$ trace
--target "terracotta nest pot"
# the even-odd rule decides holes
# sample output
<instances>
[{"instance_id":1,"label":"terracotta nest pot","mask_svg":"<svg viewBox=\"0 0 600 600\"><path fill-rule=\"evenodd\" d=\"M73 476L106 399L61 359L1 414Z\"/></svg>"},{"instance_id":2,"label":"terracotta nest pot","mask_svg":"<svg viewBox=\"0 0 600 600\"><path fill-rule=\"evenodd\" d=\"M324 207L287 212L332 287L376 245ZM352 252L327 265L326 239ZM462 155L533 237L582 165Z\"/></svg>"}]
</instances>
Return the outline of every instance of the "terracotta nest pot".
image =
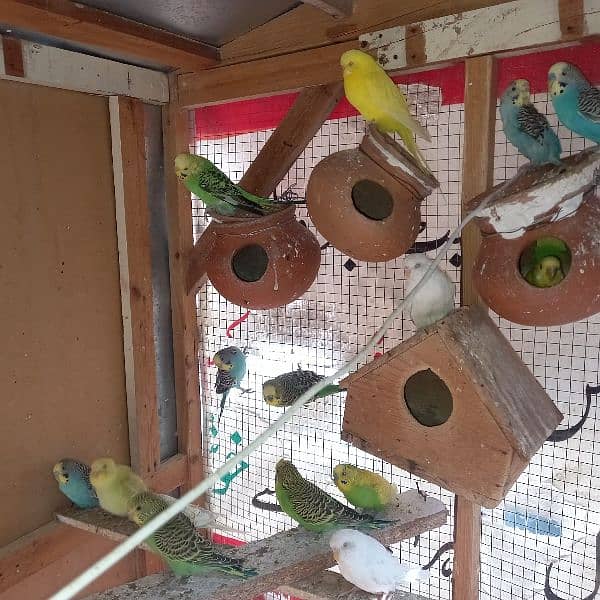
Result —
<instances>
[{"instance_id":1,"label":"terracotta nest pot","mask_svg":"<svg viewBox=\"0 0 600 600\"><path fill-rule=\"evenodd\" d=\"M249 309L267 309L282 306L302 296L312 284L319 270L321 253L319 244L315 236L295 218L295 206L291 206L268 216L253 218L241 218L219 217L219 220L213 219L196 244L190 256L187 277L187 286L189 293L199 288L205 275L221 295L231 302Z\"/></svg>"},{"instance_id":2,"label":"terracotta nest pot","mask_svg":"<svg viewBox=\"0 0 600 600\"><path fill-rule=\"evenodd\" d=\"M595 147L563 160L563 167L548 165L523 170L512 180L472 200L468 208L474 211L489 197L488 207L480 208L481 216L475 220L483 234L482 242L473 270L474 283L483 301L493 310L506 319L519 324L537 326L552 326L565 324L588 317L600 311L600 199L596 192L596 172L600 165L600 148ZM535 248L543 248L545 243L555 247L560 242L568 251L560 253L561 272L563 278L548 287L538 287L525 278L522 259Z\"/></svg>"},{"instance_id":3,"label":"terracotta nest pot","mask_svg":"<svg viewBox=\"0 0 600 600\"><path fill-rule=\"evenodd\" d=\"M379 262L391 260L405 253L413 244L419 232L421 219L420 206L423 199L439 184L434 178L422 171L411 156L389 136L378 132L374 127L370 127L359 148L337 152L322 160L313 170L306 191L306 202L311 219L318 231L336 248L345 254L357 260Z\"/></svg>"}]
</instances>

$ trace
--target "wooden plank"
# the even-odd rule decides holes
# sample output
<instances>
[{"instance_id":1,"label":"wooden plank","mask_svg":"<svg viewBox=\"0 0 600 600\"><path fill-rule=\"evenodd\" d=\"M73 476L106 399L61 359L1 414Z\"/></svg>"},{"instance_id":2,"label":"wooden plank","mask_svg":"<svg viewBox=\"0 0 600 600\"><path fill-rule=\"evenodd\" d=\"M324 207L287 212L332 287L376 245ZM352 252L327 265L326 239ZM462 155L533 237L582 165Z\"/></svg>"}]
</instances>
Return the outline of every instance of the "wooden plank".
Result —
<instances>
[{"instance_id":1,"label":"wooden plank","mask_svg":"<svg viewBox=\"0 0 600 600\"><path fill-rule=\"evenodd\" d=\"M14 80L51 87L102 95L121 95L138 98L150 103L168 103L168 85L167 76L163 73L110 60L48 46L23 40L21 42L23 62L23 75L17 77L7 71L2 52L0 55L0 79Z\"/></svg>"},{"instance_id":2,"label":"wooden plank","mask_svg":"<svg viewBox=\"0 0 600 600\"><path fill-rule=\"evenodd\" d=\"M298 90L310 86L325 85L342 80L342 73L339 61L341 54L347 50L358 47L358 42L354 41L317 49L304 51L289 55L258 60L252 63L252 69L246 63L206 70L200 73L181 74L178 79L179 97L182 106L189 108L195 106L211 104L234 99L255 97Z\"/></svg>"},{"instance_id":3,"label":"wooden plank","mask_svg":"<svg viewBox=\"0 0 600 600\"><path fill-rule=\"evenodd\" d=\"M122 54L124 58L133 58L176 68L201 69L217 63L218 55L216 48L200 42L186 38L109 13L68 0L3 0L0 4L0 22L13 26L78 43L94 46Z\"/></svg>"},{"instance_id":4,"label":"wooden plank","mask_svg":"<svg viewBox=\"0 0 600 600\"><path fill-rule=\"evenodd\" d=\"M170 75L171 103L163 109L163 134L165 150L165 178L169 242L172 316L178 441L179 453L186 457L187 473L182 490L187 491L203 478L201 418L201 404L199 394L198 333L195 294L186 293L186 258L194 247L192 228L191 195L176 179L173 164L177 153L189 151L189 128L188 113L179 106L175 75Z\"/></svg>"},{"instance_id":5,"label":"wooden plank","mask_svg":"<svg viewBox=\"0 0 600 600\"><path fill-rule=\"evenodd\" d=\"M328 545L328 536L293 529L279 533L267 539L250 543L231 552L233 556L244 560L245 566L255 568L259 574L245 581L221 576L207 576L200 578L178 578L168 575L148 577L94 596L94 600L107 600L117 597L121 600L161 600L166 597L189 597L195 600L230 600L234 598L241 600L250 599L259 594L293 582L334 565L334 560ZM447 512L442 502L429 496L425 501L415 489L402 494L399 507L387 518L398 518L395 522L382 529L373 529L368 532L385 544L395 543L440 526L446 522Z\"/></svg>"},{"instance_id":6,"label":"wooden plank","mask_svg":"<svg viewBox=\"0 0 600 600\"><path fill-rule=\"evenodd\" d=\"M489 188L493 182L493 170L495 135L496 97L496 58L489 56L467 59L465 67L465 119L461 202L463 209L470 199ZM479 596L481 506L458 496L455 500L453 597L465 600L477 600ZM474 287L471 274L480 243L480 232L472 222L461 234L462 271L461 278L461 305L482 304Z\"/></svg>"},{"instance_id":7,"label":"wooden plank","mask_svg":"<svg viewBox=\"0 0 600 600\"><path fill-rule=\"evenodd\" d=\"M355 40L363 33L417 22L502 3L507 0L402 0L355 0L354 12L350 16L333 21L331 16L313 6L302 5L241 36L221 47L221 61L225 64L229 64L293 53L309 49Z\"/></svg>"},{"instance_id":8,"label":"wooden plank","mask_svg":"<svg viewBox=\"0 0 600 600\"><path fill-rule=\"evenodd\" d=\"M315 575L287 585L281 586L277 589L279 593L292 596L296 600L373 600L373 594L361 591L337 573L329 571L324 571ZM403 591L397 591L388 596L388 600L429 600L422 596Z\"/></svg>"},{"instance_id":9,"label":"wooden plank","mask_svg":"<svg viewBox=\"0 0 600 600\"><path fill-rule=\"evenodd\" d=\"M8 75L20 78L24 77L24 69L22 44L20 39L11 37L3 36L0 41L2 42L4 72Z\"/></svg>"},{"instance_id":10,"label":"wooden plank","mask_svg":"<svg viewBox=\"0 0 600 600\"><path fill-rule=\"evenodd\" d=\"M178 454L161 463L157 470L145 479L146 484L152 489L158 492L165 493L170 493L183 485L186 480L187 474L187 458L182 454Z\"/></svg>"},{"instance_id":11,"label":"wooden plank","mask_svg":"<svg viewBox=\"0 0 600 600\"><path fill-rule=\"evenodd\" d=\"M153 327L153 302L150 224L146 170L144 126L144 107L142 102L134 99L112 96L109 101L111 130L121 291L130 452L131 466L144 480L155 471L160 462L160 438L158 418L156 378L156 362Z\"/></svg>"},{"instance_id":12,"label":"wooden plank","mask_svg":"<svg viewBox=\"0 0 600 600\"><path fill-rule=\"evenodd\" d=\"M312 139L343 95L343 83L340 81L327 85L308 88L302 92L277 128L271 135L240 181L241 187L254 194L267 197L271 194Z\"/></svg>"},{"instance_id":13,"label":"wooden plank","mask_svg":"<svg viewBox=\"0 0 600 600\"><path fill-rule=\"evenodd\" d=\"M300 0L305 4L311 5L334 17L347 17L351 15L353 11L354 0Z\"/></svg>"},{"instance_id":14,"label":"wooden plank","mask_svg":"<svg viewBox=\"0 0 600 600\"><path fill-rule=\"evenodd\" d=\"M571 42L600 34L597 15L600 5L599 0L588 0L584 2L570 2L559 10L560 0L514 0L503 4L430 20L418 23L424 37L424 50L421 61L408 60L408 46L412 34L409 27L402 26L361 36L361 42L368 48L377 50L378 61L389 71L428 64L442 63L485 54L522 51L535 47Z\"/></svg>"}]
</instances>

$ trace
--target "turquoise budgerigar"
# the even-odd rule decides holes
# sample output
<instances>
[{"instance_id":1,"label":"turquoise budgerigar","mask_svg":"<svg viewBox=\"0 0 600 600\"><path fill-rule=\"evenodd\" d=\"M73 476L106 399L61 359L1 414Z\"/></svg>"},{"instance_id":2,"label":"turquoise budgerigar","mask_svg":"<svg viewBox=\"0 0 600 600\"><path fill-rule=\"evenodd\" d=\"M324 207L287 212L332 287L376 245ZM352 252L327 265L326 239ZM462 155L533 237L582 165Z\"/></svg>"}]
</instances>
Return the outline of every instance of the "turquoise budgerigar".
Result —
<instances>
[{"instance_id":1,"label":"turquoise budgerigar","mask_svg":"<svg viewBox=\"0 0 600 600\"><path fill-rule=\"evenodd\" d=\"M353 509L341 503L316 485L302 477L295 466L288 460L282 459L277 462L275 485L277 499L283 511L306 530L316 532L324 532L343 527L366 527L375 528L382 527L390 521L375 520L371 515L359 513Z\"/></svg>"},{"instance_id":2,"label":"turquoise budgerigar","mask_svg":"<svg viewBox=\"0 0 600 600\"><path fill-rule=\"evenodd\" d=\"M285 373L267 381L263 384L263 398L266 403L272 406L281 407L286 407L292 404L305 392L316 383L323 379L325 376L314 373L313 371L297 369L297 370ZM321 398L339 392L341 388L337 384L332 384L325 387L312 398Z\"/></svg>"},{"instance_id":3,"label":"turquoise budgerigar","mask_svg":"<svg viewBox=\"0 0 600 600\"><path fill-rule=\"evenodd\" d=\"M90 467L86 464L70 458L64 458L57 462L53 468L53 474L59 485L59 490L79 508L93 508L99 506L99 501L95 491L90 482Z\"/></svg>"},{"instance_id":4,"label":"turquoise budgerigar","mask_svg":"<svg viewBox=\"0 0 600 600\"><path fill-rule=\"evenodd\" d=\"M150 536L146 541L149 547L163 558L174 573L179 576L199 575L214 572L245 578L257 574L253 569L244 569L241 562L223 554L209 541L201 537L190 520L185 514L180 513ZM143 492L130 499L128 517L135 523L142 526L168 507L169 505L164 499L150 492Z\"/></svg>"},{"instance_id":5,"label":"turquoise budgerigar","mask_svg":"<svg viewBox=\"0 0 600 600\"><path fill-rule=\"evenodd\" d=\"M175 173L189 191L197 196L208 208L223 216L248 217L263 216L278 211L285 207L287 203L277 203L269 199L253 195L231 181L228 176L215 166L211 161L204 157L183 152L175 157Z\"/></svg>"},{"instance_id":6,"label":"turquoise budgerigar","mask_svg":"<svg viewBox=\"0 0 600 600\"><path fill-rule=\"evenodd\" d=\"M553 65L550 69L548 75L549 92L558 117L561 123L574 132L596 143L600 143L600 90L592 86L576 66L565 62L560 62Z\"/></svg>"},{"instance_id":7,"label":"turquoise budgerigar","mask_svg":"<svg viewBox=\"0 0 600 600\"><path fill-rule=\"evenodd\" d=\"M529 82L523 79L518 79L511 82L501 96L500 105L500 113L506 137L523 155L529 159L532 165L540 165L548 163L560 164L561 145L557 136L550 126L545 116L540 113L531 102Z\"/></svg>"},{"instance_id":8,"label":"turquoise budgerigar","mask_svg":"<svg viewBox=\"0 0 600 600\"><path fill-rule=\"evenodd\" d=\"M240 349L234 346L230 346L220 350L214 355L213 360L218 369L215 387L216 394L222 394L220 403L219 414L217 420L217 424L219 423L224 409L227 398L231 389L236 388L240 389L240 383L247 373L246 358L244 352Z\"/></svg>"}]
</instances>

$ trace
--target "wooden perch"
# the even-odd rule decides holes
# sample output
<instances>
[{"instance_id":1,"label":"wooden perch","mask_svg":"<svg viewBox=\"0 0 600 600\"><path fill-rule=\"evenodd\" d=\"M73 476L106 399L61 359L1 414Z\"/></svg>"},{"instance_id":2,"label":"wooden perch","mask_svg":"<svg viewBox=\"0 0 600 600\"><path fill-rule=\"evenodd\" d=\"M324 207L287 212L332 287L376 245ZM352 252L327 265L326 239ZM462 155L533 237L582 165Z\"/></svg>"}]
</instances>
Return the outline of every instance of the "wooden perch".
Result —
<instances>
[{"instance_id":1,"label":"wooden perch","mask_svg":"<svg viewBox=\"0 0 600 600\"><path fill-rule=\"evenodd\" d=\"M354 0L300 0L305 4L309 4L335 17L341 17L341 18L350 16L353 12L354 6Z\"/></svg>"},{"instance_id":2,"label":"wooden perch","mask_svg":"<svg viewBox=\"0 0 600 600\"><path fill-rule=\"evenodd\" d=\"M193 598L197 600L245 600L324 570L334 565L334 560L328 545L329 536L292 529L228 552L234 557L244 560L245 567L257 569L258 575L246 580L216 575L200 577L177 578L170 574L153 575L93 596L93 600L162 600L166 598ZM396 520L385 528L368 530L369 534L386 544L395 543L446 524L447 512L443 502L430 497L425 500L417 491L412 490L401 494L398 508L385 517ZM101 518L98 511L85 511L85 522L72 518L74 513L66 513L59 517L61 521L113 538L124 535L123 524L118 524L115 529L107 529L107 522L103 512ZM94 513L100 520L99 524L94 523Z\"/></svg>"},{"instance_id":3,"label":"wooden perch","mask_svg":"<svg viewBox=\"0 0 600 600\"><path fill-rule=\"evenodd\" d=\"M337 573L329 571L324 571L311 577L301 580L289 585L280 586L277 590L280 594L289 595L298 600L349 600L372 600L374 596L369 593L361 591L356 588ZM398 591L389 596L389 600L429 600L421 596L402 591Z\"/></svg>"},{"instance_id":4,"label":"wooden perch","mask_svg":"<svg viewBox=\"0 0 600 600\"><path fill-rule=\"evenodd\" d=\"M239 183L241 187L251 193L265 197L270 195L317 132L343 95L343 83L340 81L325 85L307 88L302 91L285 117L270 137Z\"/></svg>"}]
</instances>

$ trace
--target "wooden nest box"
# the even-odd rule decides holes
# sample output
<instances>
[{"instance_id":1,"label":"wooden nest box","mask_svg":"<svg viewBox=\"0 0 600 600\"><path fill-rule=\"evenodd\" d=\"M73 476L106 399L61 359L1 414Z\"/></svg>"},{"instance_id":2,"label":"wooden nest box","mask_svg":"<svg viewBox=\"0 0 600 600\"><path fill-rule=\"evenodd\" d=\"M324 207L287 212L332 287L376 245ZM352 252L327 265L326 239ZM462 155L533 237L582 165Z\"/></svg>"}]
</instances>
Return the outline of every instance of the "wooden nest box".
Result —
<instances>
[{"instance_id":1,"label":"wooden nest box","mask_svg":"<svg viewBox=\"0 0 600 600\"><path fill-rule=\"evenodd\" d=\"M341 438L357 447L488 508L497 506L535 454L561 421L562 415L533 375L486 313L477 306L457 310L444 319L425 329L343 380L340 384L348 390Z\"/></svg>"}]
</instances>

